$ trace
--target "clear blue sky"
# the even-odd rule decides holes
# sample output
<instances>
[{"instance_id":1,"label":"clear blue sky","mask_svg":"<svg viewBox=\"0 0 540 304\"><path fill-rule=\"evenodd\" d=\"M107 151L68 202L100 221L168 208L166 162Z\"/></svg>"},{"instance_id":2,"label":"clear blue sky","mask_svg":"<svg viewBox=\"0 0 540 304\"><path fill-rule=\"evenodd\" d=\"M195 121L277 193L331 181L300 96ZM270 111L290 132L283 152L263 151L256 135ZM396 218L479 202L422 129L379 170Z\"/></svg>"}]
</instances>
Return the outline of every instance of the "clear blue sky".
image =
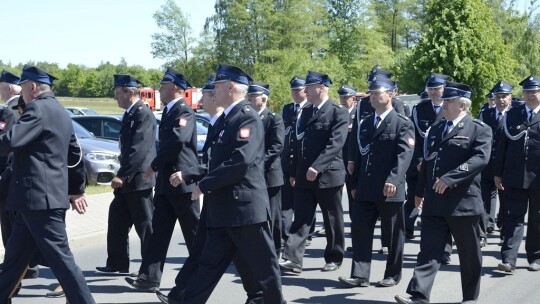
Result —
<instances>
[{"instance_id":1,"label":"clear blue sky","mask_svg":"<svg viewBox=\"0 0 540 304\"><path fill-rule=\"evenodd\" d=\"M160 31L152 16L164 4L165 0L53 0L49 1L37 0L25 0L23 1L9 1L9 5L4 4L0 10L0 19L2 26L0 33L0 61L13 64L24 63L30 60L57 63L62 67L72 63L95 67L106 60L117 65L123 56L129 65L141 65L147 68L159 68L163 64L163 60L153 59L151 52L151 35ZM214 0L175 0L185 13L189 13L194 36L197 37L204 25L205 19L214 12Z\"/></svg>"},{"instance_id":2,"label":"clear blue sky","mask_svg":"<svg viewBox=\"0 0 540 304\"><path fill-rule=\"evenodd\" d=\"M153 59L151 52L151 35L160 31L152 16L154 12L158 11L166 0L54 0L48 1L38 0L8 1L10 5L2 5L0 16L2 27L0 31L0 60L13 64L24 63L30 60L57 63L63 68L69 63L81 64L90 67L97 67L102 61L117 64L123 56L129 65L141 65L146 68L159 68L163 64L162 60ZM204 25L205 19L213 13L215 0L175 0L185 13L189 13L194 36L198 37ZM518 0L517 8L522 10L526 7L529 0Z\"/></svg>"}]
</instances>

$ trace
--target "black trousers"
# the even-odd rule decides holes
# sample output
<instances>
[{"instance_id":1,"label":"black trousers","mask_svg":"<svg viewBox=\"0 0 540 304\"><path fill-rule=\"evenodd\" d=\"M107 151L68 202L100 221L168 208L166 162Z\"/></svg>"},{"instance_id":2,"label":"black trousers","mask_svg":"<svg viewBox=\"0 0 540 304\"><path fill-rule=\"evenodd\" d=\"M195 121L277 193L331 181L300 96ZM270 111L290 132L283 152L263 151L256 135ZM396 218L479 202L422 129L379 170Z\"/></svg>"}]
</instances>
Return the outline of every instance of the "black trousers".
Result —
<instances>
[{"instance_id":1,"label":"black trousers","mask_svg":"<svg viewBox=\"0 0 540 304\"><path fill-rule=\"evenodd\" d=\"M526 250L528 263L540 263L540 187L531 187L528 189L521 189L505 187L505 194L507 201L508 213L505 221L503 225L504 229L504 240L501 248L502 262L509 263L515 267L518 254L519 247L522 241L524 233L524 221L525 215L528 211Z\"/></svg>"},{"instance_id":2,"label":"black trousers","mask_svg":"<svg viewBox=\"0 0 540 304\"><path fill-rule=\"evenodd\" d=\"M278 263L268 222L258 224L236 227L208 228L207 240L201 256L197 272L185 291L183 304L198 304L206 303L216 285L226 270L234 256L238 255L249 269L263 294L264 303L284 303L281 286L281 277Z\"/></svg>"},{"instance_id":3,"label":"black trousers","mask_svg":"<svg viewBox=\"0 0 540 304\"><path fill-rule=\"evenodd\" d=\"M282 186L281 197L282 221L281 226L281 230L282 238L285 242L287 240L290 234L290 229L293 221L294 213L294 188L290 184L288 175L284 175L284 185Z\"/></svg>"},{"instance_id":4,"label":"black trousers","mask_svg":"<svg viewBox=\"0 0 540 304\"><path fill-rule=\"evenodd\" d=\"M417 176L412 176L406 175L407 194L407 198L404 205L404 213L405 225L406 233L413 235L415 229L414 225L418 216L410 217L411 214L415 207L415 191L418 179Z\"/></svg>"},{"instance_id":5,"label":"black trousers","mask_svg":"<svg viewBox=\"0 0 540 304\"><path fill-rule=\"evenodd\" d=\"M152 188L149 189L123 193L117 190L114 198L110 205L108 219L107 244L107 250L108 256L106 265L110 267L117 268L128 271L130 262L129 255L129 232L133 225L141 241L141 255L144 260L152 232L153 199Z\"/></svg>"},{"instance_id":6,"label":"black trousers","mask_svg":"<svg viewBox=\"0 0 540 304\"><path fill-rule=\"evenodd\" d=\"M191 201L191 193L184 193L179 195L156 195L154 201L154 212L152 222L152 233L148 247L139 270L139 277L146 280L156 283L160 283L167 252L177 219L178 220L185 240L188 251L191 255L199 221L200 211L200 204L199 200Z\"/></svg>"},{"instance_id":7,"label":"black trousers","mask_svg":"<svg viewBox=\"0 0 540 304\"><path fill-rule=\"evenodd\" d=\"M447 239L448 233L451 233L455 241L459 254L463 301L474 300L478 298L480 290L480 282L482 266L482 254L479 242L479 231L478 227L481 216L476 216L450 217L422 216L420 250L413 276L407 288L407 293L424 298L429 300L433 284L441 263L441 256L447 243Z\"/></svg>"},{"instance_id":8,"label":"black trousers","mask_svg":"<svg viewBox=\"0 0 540 304\"><path fill-rule=\"evenodd\" d=\"M387 233L386 238L388 242L388 254L384 278L392 278L398 283L401 279L403 260L403 254L405 239L405 233L403 207L403 203L399 202L375 202L362 201L353 203L351 215L352 219L351 227L353 248L353 259L351 273L351 277L362 278L369 280L370 276L374 234L375 225L378 217L381 217L381 225Z\"/></svg>"},{"instance_id":9,"label":"black trousers","mask_svg":"<svg viewBox=\"0 0 540 304\"><path fill-rule=\"evenodd\" d=\"M207 240L207 231L208 229L206 224L207 210L207 204L203 202L203 205L201 210L199 223L191 252L175 279L175 285L167 296L180 302L183 301L184 292L189 285L192 284L198 269L200 259ZM248 301L245 303L258 303L263 300L262 297L262 292L247 263L243 261L241 256L237 254L233 257L233 261L241 278L243 286L248 296ZM210 288L214 289L215 285Z\"/></svg>"},{"instance_id":10,"label":"black trousers","mask_svg":"<svg viewBox=\"0 0 540 304\"><path fill-rule=\"evenodd\" d=\"M481 237L487 238L487 231L488 227L495 228L496 207L497 203L497 189L493 180L493 178L482 178L481 183L481 193L484 206L484 213L482 219L480 223L480 227Z\"/></svg>"},{"instance_id":11,"label":"black trousers","mask_svg":"<svg viewBox=\"0 0 540 304\"><path fill-rule=\"evenodd\" d=\"M342 263L344 254L344 229L343 210L341 201L342 195L342 186L337 187L320 189L313 189L295 188L295 216L294 221L291 227L290 236L286 242L283 254L283 258L302 265L306 242L314 218L317 205L319 205L322 212L326 234L327 244L324 255L326 263L333 262L339 265Z\"/></svg>"},{"instance_id":12,"label":"black trousers","mask_svg":"<svg viewBox=\"0 0 540 304\"><path fill-rule=\"evenodd\" d=\"M352 213L352 205L354 201L354 198L351 192L351 189L354 189L352 188L357 186L355 184L354 186L351 180L353 178L347 172L346 180L346 184L345 182L347 195L348 203L349 217L352 221L351 211Z\"/></svg>"},{"instance_id":13,"label":"black trousers","mask_svg":"<svg viewBox=\"0 0 540 304\"><path fill-rule=\"evenodd\" d=\"M1 173L0 180L0 226L4 248L6 247L9 237L11 233L15 217L15 212L10 210L6 210L5 207L7 202L9 186L10 181L11 177L11 169L6 169Z\"/></svg>"},{"instance_id":14,"label":"black trousers","mask_svg":"<svg viewBox=\"0 0 540 304\"><path fill-rule=\"evenodd\" d=\"M77 265L68 245L68 240L65 228L65 218L66 210L60 209L53 209L49 210L18 211L12 233L7 245L4 262L4 268L0 275L0 303L8 302L7 298L18 282L34 253L38 249L60 283L63 287L67 300L71 303L91 304L95 303L85 280L83 273Z\"/></svg>"},{"instance_id":15,"label":"black trousers","mask_svg":"<svg viewBox=\"0 0 540 304\"><path fill-rule=\"evenodd\" d=\"M281 226L282 222L281 199L281 186L275 187L267 188L269 198L270 210L271 214L270 227L274 241L274 245L275 247L276 253L279 253L281 246L281 240L282 230Z\"/></svg>"},{"instance_id":16,"label":"black trousers","mask_svg":"<svg viewBox=\"0 0 540 304\"><path fill-rule=\"evenodd\" d=\"M499 207L497 215L496 224L498 225L496 226L500 228L500 238L503 239L504 237L504 229L505 231L504 223L508 214L508 209L506 196L504 190L499 190L498 188Z\"/></svg>"}]
</instances>

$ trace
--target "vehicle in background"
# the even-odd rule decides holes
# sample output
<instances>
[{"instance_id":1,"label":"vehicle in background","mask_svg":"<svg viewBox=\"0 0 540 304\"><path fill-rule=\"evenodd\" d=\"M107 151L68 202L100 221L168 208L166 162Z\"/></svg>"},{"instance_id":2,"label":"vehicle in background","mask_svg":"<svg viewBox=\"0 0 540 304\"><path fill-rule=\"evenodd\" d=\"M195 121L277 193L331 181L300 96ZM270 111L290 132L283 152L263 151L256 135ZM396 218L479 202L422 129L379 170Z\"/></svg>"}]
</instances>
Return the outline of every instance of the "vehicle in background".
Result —
<instances>
[{"instance_id":1,"label":"vehicle in background","mask_svg":"<svg viewBox=\"0 0 540 304\"><path fill-rule=\"evenodd\" d=\"M159 90L152 88L148 87L139 88L140 99L153 110L160 110L162 107ZM190 105L193 110L198 110L198 101L202 98L202 93L201 89L197 88L191 88L184 91L184 100Z\"/></svg>"},{"instance_id":2,"label":"vehicle in background","mask_svg":"<svg viewBox=\"0 0 540 304\"><path fill-rule=\"evenodd\" d=\"M81 116L88 115L100 115L96 111L89 108L81 107L65 107L68 111L75 115L83 115Z\"/></svg>"},{"instance_id":3,"label":"vehicle in background","mask_svg":"<svg viewBox=\"0 0 540 304\"><path fill-rule=\"evenodd\" d=\"M94 184L105 185L110 184L120 167L119 157L120 153L118 142L104 139L97 138L82 126L76 122L72 120L74 132L82 149L82 159L85 167L87 184L96 185Z\"/></svg>"},{"instance_id":4,"label":"vehicle in background","mask_svg":"<svg viewBox=\"0 0 540 304\"><path fill-rule=\"evenodd\" d=\"M100 138L118 141L120 136L120 130L122 126L122 114L114 114L110 115L79 116L73 116L72 119L80 124L97 138ZM208 130L210 120L207 113L202 114L196 114L197 140L197 151L200 162L202 159L202 151ZM158 126L156 129L156 147L159 148L159 125L161 118L162 112L154 112Z\"/></svg>"}]
</instances>

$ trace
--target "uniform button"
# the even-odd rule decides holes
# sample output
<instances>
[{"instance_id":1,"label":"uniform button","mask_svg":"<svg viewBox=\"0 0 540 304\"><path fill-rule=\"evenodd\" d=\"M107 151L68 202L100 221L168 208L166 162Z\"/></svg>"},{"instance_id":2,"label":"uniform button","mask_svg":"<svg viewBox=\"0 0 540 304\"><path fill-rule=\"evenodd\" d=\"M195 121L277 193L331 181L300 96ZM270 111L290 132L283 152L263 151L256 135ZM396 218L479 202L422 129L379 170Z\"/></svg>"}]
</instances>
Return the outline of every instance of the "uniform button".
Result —
<instances>
[{"instance_id":1,"label":"uniform button","mask_svg":"<svg viewBox=\"0 0 540 304\"><path fill-rule=\"evenodd\" d=\"M238 200L238 196L234 196L236 197L234 198Z\"/></svg>"},{"instance_id":2,"label":"uniform button","mask_svg":"<svg viewBox=\"0 0 540 304\"><path fill-rule=\"evenodd\" d=\"M525 157L525 160L528 160L528 157Z\"/></svg>"},{"instance_id":3,"label":"uniform button","mask_svg":"<svg viewBox=\"0 0 540 304\"><path fill-rule=\"evenodd\" d=\"M442 151L442 148L439 148L439 151Z\"/></svg>"},{"instance_id":4,"label":"uniform button","mask_svg":"<svg viewBox=\"0 0 540 304\"><path fill-rule=\"evenodd\" d=\"M210 192L212 191L208 191L208 194L212 193Z\"/></svg>"},{"instance_id":5,"label":"uniform button","mask_svg":"<svg viewBox=\"0 0 540 304\"><path fill-rule=\"evenodd\" d=\"M368 166L372 164L370 163L372 162L368 163Z\"/></svg>"},{"instance_id":6,"label":"uniform button","mask_svg":"<svg viewBox=\"0 0 540 304\"><path fill-rule=\"evenodd\" d=\"M434 168L437 170L439 170L439 167Z\"/></svg>"},{"instance_id":7,"label":"uniform button","mask_svg":"<svg viewBox=\"0 0 540 304\"><path fill-rule=\"evenodd\" d=\"M369 174L368 172L367 176L371 176L370 172Z\"/></svg>"}]
</instances>

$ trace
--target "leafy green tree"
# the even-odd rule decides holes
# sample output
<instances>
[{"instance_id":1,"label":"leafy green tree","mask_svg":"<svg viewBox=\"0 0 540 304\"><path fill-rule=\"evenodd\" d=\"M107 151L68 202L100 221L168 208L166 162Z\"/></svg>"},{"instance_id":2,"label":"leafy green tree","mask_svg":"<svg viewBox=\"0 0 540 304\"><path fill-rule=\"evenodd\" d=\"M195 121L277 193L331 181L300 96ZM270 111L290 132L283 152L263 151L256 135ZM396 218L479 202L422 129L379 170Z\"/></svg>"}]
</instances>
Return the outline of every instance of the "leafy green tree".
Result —
<instances>
[{"instance_id":1,"label":"leafy green tree","mask_svg":"<svg viewBox=\"0 0 540 304\"><path fill-rule=\"evenodd\" d=\"M474 91L473 98L473 107L477 109L484 102L484 96L498 79L505 79L515 83L513 72L517 63L512 57L507 46L501 38L501 30L492 18L491 9L483 0L456 0L452 1L434 0L427 0L425 8L428 25L419 42L414 48L412 54L400 64L400 83L403 90L410 92L418 92L423 86L425 77L432 72L440 72L451 76L457 81L471 85Z\"/></svg>"}]
</instances>

